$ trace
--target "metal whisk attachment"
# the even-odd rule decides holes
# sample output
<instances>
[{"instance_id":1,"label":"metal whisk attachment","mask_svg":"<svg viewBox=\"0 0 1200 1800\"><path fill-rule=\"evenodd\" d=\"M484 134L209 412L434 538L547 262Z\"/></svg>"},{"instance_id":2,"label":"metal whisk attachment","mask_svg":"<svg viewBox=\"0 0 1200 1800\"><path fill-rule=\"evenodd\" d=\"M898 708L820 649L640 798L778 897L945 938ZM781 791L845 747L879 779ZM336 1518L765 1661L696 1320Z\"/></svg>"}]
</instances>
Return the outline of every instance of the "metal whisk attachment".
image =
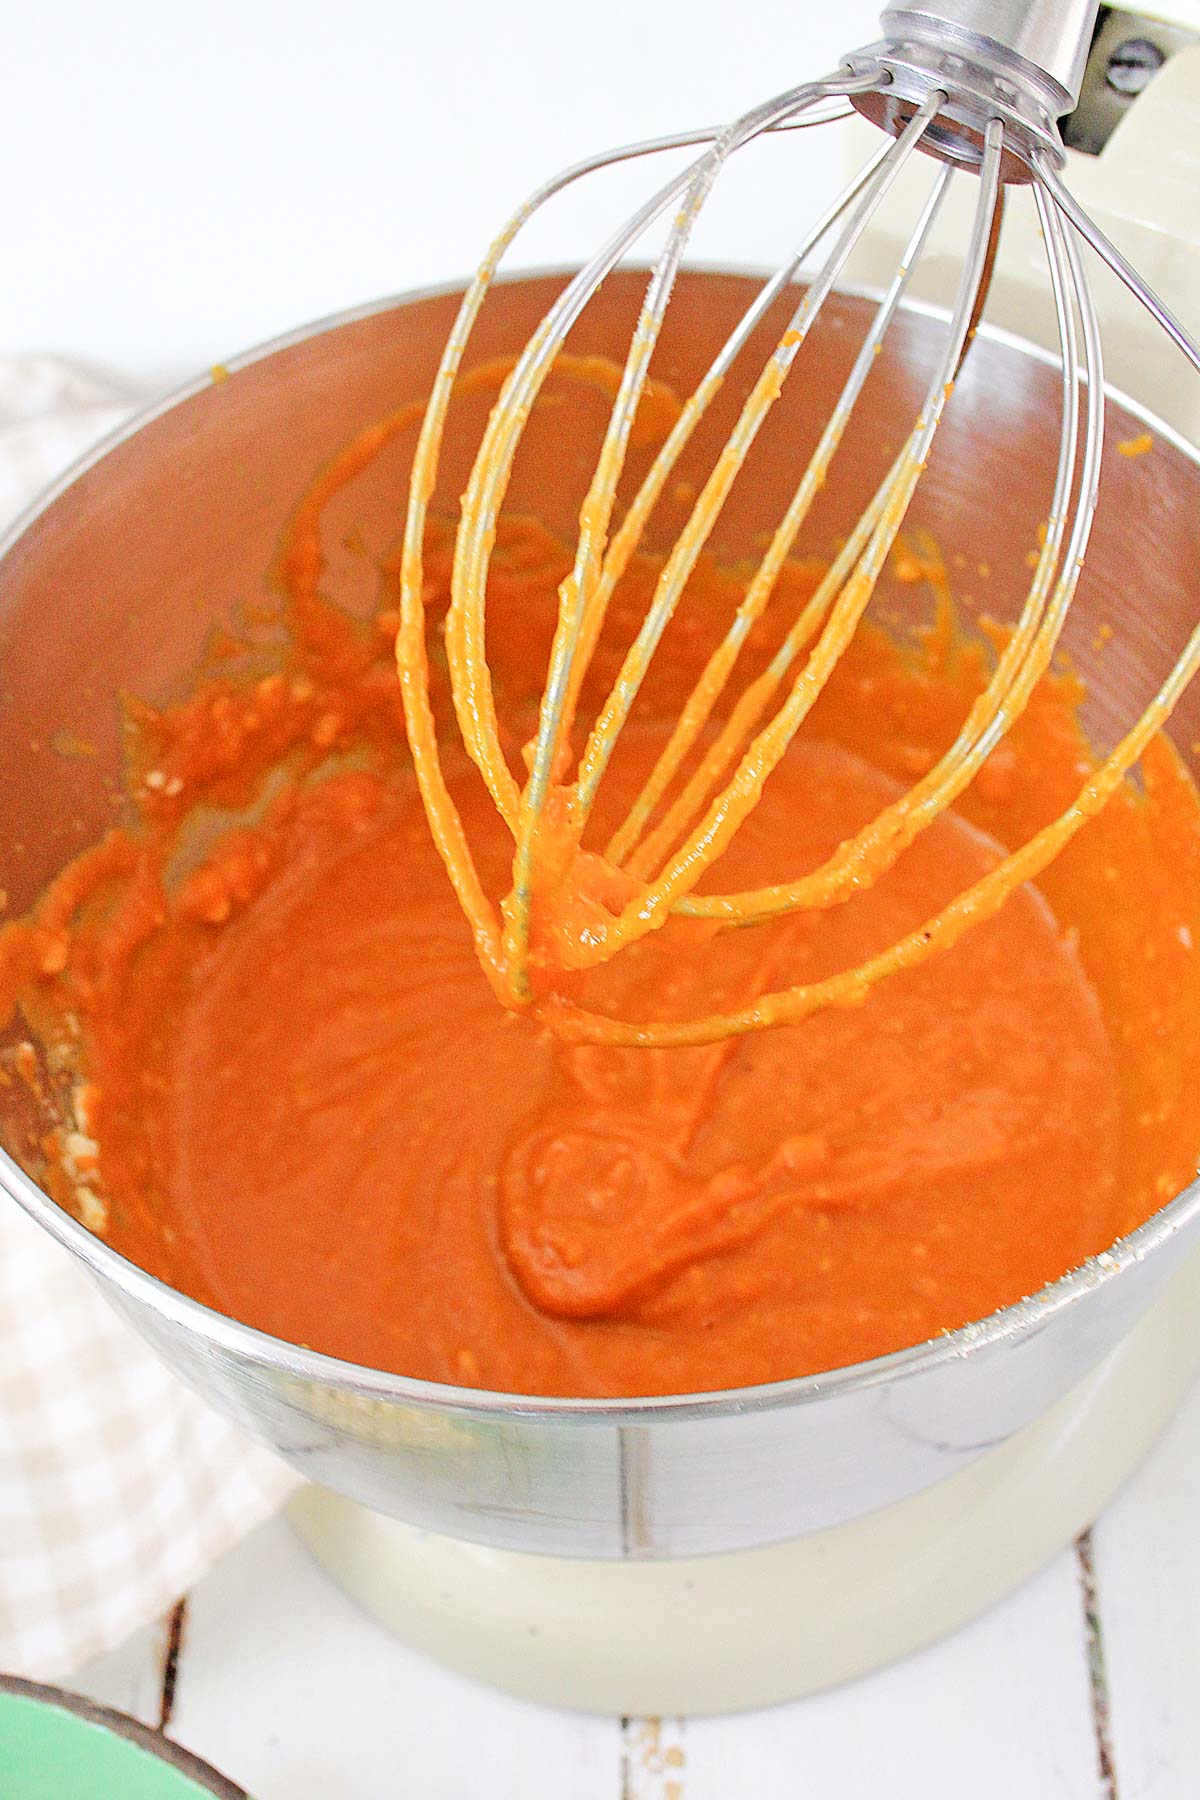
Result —
<instances>
[{"instance_id":1,"label":"metal whisk attachment","mask_svg":"<svg viewBox=\"0 0 1200 1800\"><path fill-rule=\"evenodd\" d=\"M575 970L604 962L678 913L741 925L835 903L876 880L961 793L1022 711L1053 657L1084 560L1099 484L1104 406L1101 334L1079 247L1086 241L1121 279L1199 371L1200 349L1066 191L1057 118L1074 106L1097 8L1094 0L943 0L883 13L881 41L848 56L840 70L759 105L727 127L627 146L577 165L541 187L504 228L465 295L430 397L413 469L408 508L397 655L415 766L430 824L498 997L578 1040L655 1044L697 1043L801 1019L823 1006L859 1001L877 981L946 947L1040 870L1115 791L1200 665L1200 627L1149 707L1060 817L917 931L866 963L825 980L763 996L743 1010L668 1024L627 1022L588 1011L530 976L548 818L578 848L611 756L661 639L744 460L863 231L918 148L938 158L928 198L815 450L722 639L715 647L641 793L602 853L629 881L627 901L561 953ZM865 611L909 507L985 294L1006 186L1030 185L1042 228L1061 353L1061 442L1043 542L1015 628L951 747L916 785L812 872L765 889L697 894L699 879L727 848L824 687ZM648 199L561 291L510 373L484 432L461 506L446 634L454 704L462 737L514 839L512 892L498 911L483 890L442 770L428 688L422 545L450 400L471 333L501 259L532 213L569 184L610 164L692 144L709 147ZM528 776L519 782L504 754L484 646L485 600L495 526L529 414L569 332L606 277L658 218L674 216L649 282L580 520L573 568L560 589L557 621ZM764 134L824 123L854 107L885 130L878 150L763 287L686 403L622 518L613 517L630 434L673 287L698 215L731 157ZM952 179L977 181L977 199L945 340L924 400L891 469L765 671L738 693L717 728L710 724L826 474ZM761 370L660 574L648 610L576 759L572 748L580 696L612 596L680 456L750 334L814 250L828 250Z\"/></svg>"}]
</instances>

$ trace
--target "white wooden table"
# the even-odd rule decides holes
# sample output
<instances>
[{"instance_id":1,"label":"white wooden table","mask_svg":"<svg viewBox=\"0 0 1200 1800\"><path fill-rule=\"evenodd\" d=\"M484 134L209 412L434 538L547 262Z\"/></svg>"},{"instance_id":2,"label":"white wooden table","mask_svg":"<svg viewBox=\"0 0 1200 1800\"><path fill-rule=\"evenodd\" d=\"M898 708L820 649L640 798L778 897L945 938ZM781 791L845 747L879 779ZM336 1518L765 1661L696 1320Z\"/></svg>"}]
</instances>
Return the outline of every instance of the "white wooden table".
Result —
<instances>
[{"instance_id":1,"label":"white wooden table","mask_svg":"<svg viewBox=\"0 0 1200 1800\"><path fill-rule=\"evenodd\" d=\"M185 1598L167 1621L82 1671L73 1686L142 1718L208 1759L262 1800L728 1800L1069 1800L1194 1800L1200 1793L1200 1388L1140 1473L1089 1535L1018 1593L957 1636L891 1669L831 1693L771 1711L720 1719L621 1721L552 1711L503 1696L440 1668L396 1641L340 1594L279 1519L256 1532Z\"/></svg>"}]
</instances>

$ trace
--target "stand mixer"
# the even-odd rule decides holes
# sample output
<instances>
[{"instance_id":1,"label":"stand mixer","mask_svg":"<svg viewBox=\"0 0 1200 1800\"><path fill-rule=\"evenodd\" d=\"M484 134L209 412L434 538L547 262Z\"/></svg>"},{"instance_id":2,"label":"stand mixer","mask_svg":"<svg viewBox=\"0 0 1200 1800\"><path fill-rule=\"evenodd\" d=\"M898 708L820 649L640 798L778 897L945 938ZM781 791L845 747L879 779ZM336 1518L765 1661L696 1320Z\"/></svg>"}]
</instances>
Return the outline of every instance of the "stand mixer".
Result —
<instances>
[{"instance_id":1,"label":"stand mixer","mask_svg":"<svg viewBox=\"0 0 1200 1800\"><path fill-rule=\"evenodd\" d=\"M622 1402L544 1400L448 1388L338 1363L208 1311L126 1263L47 1198L18 1156L0 1161L2 1186L93 1270L112 1302L182 1375L316 1482L293 1506L295 1525L337 1579L400 1633L459 1666L543 1700L628 1713L723 1710L795 1696L875 1666L957 1626L1024 1578L1096 1514L1169 1417L1198 1360L1200 1184L1188 1189L1112 1250L1004 1313L876 1362L765 1388ZM106 706L116 688L161 688L194 662L207 619L196 619L195 593L228 593L259 578L298 466L314 467L390 396L427 393L461 301L457 292L386 303L228 364L229 379L199 383L71 475L0 548L0 610L9 638L13 703L0 720L0 757L30 772L20 794L0 795L0 826L11 840L47 843L20 871L17 905L35 894L62 855L51 821L77 818L82 843L109 817L104 782L118 752ZM1118 436L1155 435L1156 456L1114 460L1080 595L1079 662L1106 723L1127 709L1119 683L1161 680L1165 638L1192 630L1200 465L1185 441L1136 404L1112 404ZM997 552L1049 490L1057 464L1061 382L1055 363L983 328L971 346L939 440L966 452L982 418L1008 448L1006 484L976 521L980 555ZM80 590L97 597L70 646L97 696L93 735L106 749L94 764L61 767L37 750L66 673L54 636ZM755 281L681 271L675 284L673 353L700 374L754 301ZM1156 518L1126 612L1133 664L1114 673L1087 657L1087 613L1121 590L1129 518ZM565 285L552 277L500 284L478 330L481 355L518 351ZM942 317L901 305L878 363L900 402L919 398L905 369L929 363L946 337ZM595 335L598 352L629 344L645 278L618 272ZM1143 122L1197 63L1184 49L1137 100L1095 169ZM1183 314L1197 291L1192 246L1179 239L1159 288ZM948 537L957 497L934 482L922 487L923 519ZM447 442L439 488L458 493L471 471L467 447ZM867 331L873 307L835 291L827 302L849 331ZM992 289L1022 324L1020 274L1002 257ZM872 490L862 469L838 473L852 520ZM817 372L803 402L820 419L837 398ZM1188 695L1175 718L1182 744L1200 737L1198 708ZM729 529L753 544L753 514ZM861 254L887 253L867 231ZM1072 152L1067 184L1087 166Z\"/></svg>"}]
</instances>

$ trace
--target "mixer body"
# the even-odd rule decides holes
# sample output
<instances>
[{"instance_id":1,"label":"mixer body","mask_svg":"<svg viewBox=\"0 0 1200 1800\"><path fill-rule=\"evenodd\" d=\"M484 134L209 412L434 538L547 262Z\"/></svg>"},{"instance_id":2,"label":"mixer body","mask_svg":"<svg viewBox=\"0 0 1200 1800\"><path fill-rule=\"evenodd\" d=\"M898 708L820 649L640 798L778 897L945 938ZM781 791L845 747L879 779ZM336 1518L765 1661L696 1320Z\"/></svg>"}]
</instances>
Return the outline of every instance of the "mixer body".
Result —
<instances>
[{"instance_id":1,"label":"mixer body","mask_svg":"<svg viewBox=\"0 0 1200 1800\"><path fill-rule=\"evenodd\" d=\"M509 1549L588 1558L661 1559L756 1547L860 1518L953 1475L1045 1413L1120 1344L1200 1238L1200 1184L1195 1184L1109 1253L1008 1310L935 1341L859 1367L757 1389L616 1403L522 1398L452 1389L336 1362L209 1311L127 1263L54 1204L37 1184L36 1143L48 1122L16 1087L0 1091L5 1144L0 1185L90 1269L114 1305L180 1376L307 1476L373 1508L439 1533ZM0 556L0 621L9 697L0 713L0 766L19 774L0 788L0 837L10 847L9 904L23 909L64 862L107 828L121 760L115 696L124 689L154 700L181 688L211 626L260 589L284 517L313 470L362 424L427 391L460 296L441 292L391 302L320 325L230 365L230 379L195 384L78 468L10 536ZM1089 686L1088 723L1103 739L1138 709L1194 622L1194 572L1200 552L1200 467L1194 454L1145 415L1114 401L1107 429L1119 439L1153 432L1155 455L1106 460L1106 493L1066 641ZM914 521L996 569L1022 568L1030 521L1041 517L1058 453L1057 370L1041 353L985 330L976 341L914 508ZM686 391L758 288L749 276L692 270L681 275L661 349L664 373ZM783 441L828 413L869 302L835 293L824 354L786 394L767 428ZM881 408L910 414L945 328L940 318L903 308L880 359ZM533 431L508 500L566 534L577 503L557 454L565 415L556 409L553 435ZM543 275L500 284L472 348L481 360L521 346L564 279ZM576 348L621 356L644 289L644 272L617 274L580 326ZM370 541L392 542L400 526L409 440L347 501ZM869 488L871 445L850 433L813 526L830 539L858 514ZM763 479L736 492L715 545L727 557L745 554L780 509L765 458ZM339 545L350 520L333 508L329 522L330 587L364 576ZM447 509L470 460L467 446L448 445L438 494ZM1200 696L1184 698L1171 729L1185 755L1200 735ZM1120 606L1122 654L1097 656L1094 620ZM735 368L710 422L718 443L747 383ZM64 728L98 745L95 759L63 758L51 741ZM747 356L771 340L795 299L784 294ZM1129 583L1131 521L1136 521L1138 583ZM601 404L582 392L564 406Z\"/></svg>"}]
</instances>

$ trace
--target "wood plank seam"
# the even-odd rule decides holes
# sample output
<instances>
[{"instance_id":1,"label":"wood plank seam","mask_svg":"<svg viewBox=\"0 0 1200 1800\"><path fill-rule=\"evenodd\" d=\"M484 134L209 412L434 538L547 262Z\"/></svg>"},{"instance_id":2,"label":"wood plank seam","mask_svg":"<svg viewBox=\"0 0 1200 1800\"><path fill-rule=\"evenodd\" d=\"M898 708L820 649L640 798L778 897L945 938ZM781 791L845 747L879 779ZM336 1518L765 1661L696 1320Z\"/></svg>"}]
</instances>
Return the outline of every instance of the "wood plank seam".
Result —
<instances>
[{"instance_id":1,"label":"wood plank seam","mask_svg":"<svg viewBox=\"0 0 1200 1800\"><path fill-rule=\"evenodd\" d=\"M620 1790L619 1800L635 1800L633 1789L633 1761L631 1752L630 1731L633 1722L630 1716L622 1716L620 1721L621 1733Z\"/></svg>"},{"instance_id":2,"label":"wood plank seam","mask_svg":"<svg viewBox=\"0 0 1200 1800\"><path fill-rule=\"evenodd\" d=\"M182 1651L187 1612L187 1596L178 1601L169 1617L162 1658L159 1712L156 1729L165 1734L170 1724L174 1708L180 1657Z\"/></svg>"},{"instance_id":3,"label":"wood plank seam","mask_svg":"<svg viewBox=\"0 0 1200 1800\"><path fill-rule=\"evenodd\" d=\"M1103 1800L1119 1800L1119 1791L1112 1745L1110 1700L1105 1657L1103 1630L1091 1528L1077 1538L1075 1545L1084 1615L1091 1707L1098 1770Z\"/></svg>"}]
</instances>

